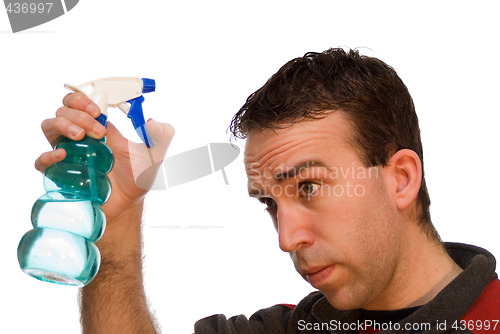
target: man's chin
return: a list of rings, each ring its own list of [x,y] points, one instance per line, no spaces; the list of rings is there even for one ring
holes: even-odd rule
[[[359,294],[355,294],[351,292],[344,288],[344,289],[340,288],[333,291],[331,289],[323,291],[324,290],[319,290],[326,298],[330,304],[336,309],[342,311],[354,310],[362,308],[366,305],[366,301]]]

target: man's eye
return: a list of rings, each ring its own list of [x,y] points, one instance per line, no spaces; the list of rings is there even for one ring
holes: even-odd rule
[[[321,185],[317,183],[306,182],[302,182],[304,183],[299,184],[299,192],[300,196],[309,198],[316,195],[318,192]]]
[[[268,211],[272,209],[276,206],[276,202],[271,198],[267,197],[262,197],[258,199],[258,200],[266,206],[265,210],[269,210]]]

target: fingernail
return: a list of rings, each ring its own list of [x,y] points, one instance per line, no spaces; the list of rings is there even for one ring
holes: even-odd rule
[[[71,125],[69,128],[70,135],[73,137],[78,137],[81,133],[83,130],[83,129],[75,125]]]
[[[99,136],[104,135],[106,131],[105,127],[99,123],[95,123],[97,124],[94,124],[93,129],[94,134],[98,135]]]
[[[91,103],[86,107],[86,111],[95,118],[96,117],[100,114],[100,108],[96,105]]]
[[[158,123],[159,122],[154,121],[150,118],[147,122],[147,128],[149,128],[148,132],[151,136],[151,134],[156,137],[160,135],[162,130],[162,129]]]

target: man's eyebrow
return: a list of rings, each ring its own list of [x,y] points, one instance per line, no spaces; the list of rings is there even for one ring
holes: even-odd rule
[[[308,160],[301,162],[285,171],[276,173],[273,177],[279,182],[287,179],[292,178],[299,174],[302,170],[313,167],[326,167],[326,166],[323,162],[316,160]]]
[[[294,177],[299,174],[304,170],[308,168],[318,167],[322,167],[326,168],[326,164],[318,160],[305,160],[292,167],[289,168],[285,171],[275,173],[273,177],[276,181],[280,182]],[[252,187],[248,189],[248,193],[250,197],[254,197],[258,198],[264,195],[264,192],[259,188]]]

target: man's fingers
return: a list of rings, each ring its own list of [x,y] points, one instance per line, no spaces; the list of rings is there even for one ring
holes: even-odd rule
[[[175,133],[173,126],[167,123],[161,123],[151,119],[146,123],[146,129],[148,133],[155,143],[161,144],[163,143],[167,143],[167,147],[171,141]]]
[[[83,138],[86,133],[88,136],[99,139],[105,136],[106,132],[106,129],[90,115],[84,112],[66,107],[62,107],[56,111],[56,117],[44,120],[42,123],[42,129],[46,137],[52,146],[54,147],[60,136],[63,136],[73,140],[79,140]]]
[[[85,112],[67,107],[62,107],[57,110],[56,114],[56,118],[63,118],[68,120],[78,127],[84,129],[86,134],[94,138],[99,139],[106,135],[106,129],[103,125],[98,122],[89,114]],[[69,127],[68,132],[76,131],[76,129]],[[75,133],[69,133],[70,135]]]
[[[47,119],[42,122],[41,126],[44,134],[53,148],[57,144],[59,137],[63,136],[73,140],[79,140],[83,138],[85,134],[85,130],[65,118],[59,117]]]
[[[63,105],[73,109],[84,111],[94,118],[97,118],[101,112],[98,106],[88,97],[85,94],[78,92],[74,93],[67,94],[63,99]]]
[[[153,146],[150,152],[154,158],[155,162],[163,161],[167,150],[172,140],[175,133],[173,126],[167,123],[161,123],[151,119],[146,123],[146,130],[150,136],[153,142]]]
[[[150,150],[142,143],[137,143],[129,142],[129,150],[130,162],[134,179],[137,187],[145,190],[158,189],[164,189],[165,185],[155,182],[156,176],[160,166],[165,157],[168,148],[175,132],[174,128],[170,124],[157,122],[153,120],[149,120],[146,124],[146,129],[153,142],[153,146]]]
[[[35,162],[35,168],[39,171],[43,173],[47,168],[57,162],[61,161],[66,157],[66,153],[64,149],[57,149],[52,151],[46,152],[40,155],[40,156]]]
[[[62,136],[74,140],[82,140],[86,134],[92,137],[99,139],[106,135],[106,129],[94,119],[100,115],[99,107],[83,93],[70,93],[63,98],[63,106],[56,111],[56,117],[44,120],[41,125],[43,132],[50,144],[54,147]],[[35,168],[41,172],[43,172],[51,165],[64,159],[67,153],[62,149],[58,149],[53,151],[43,153],[35,162]]]

